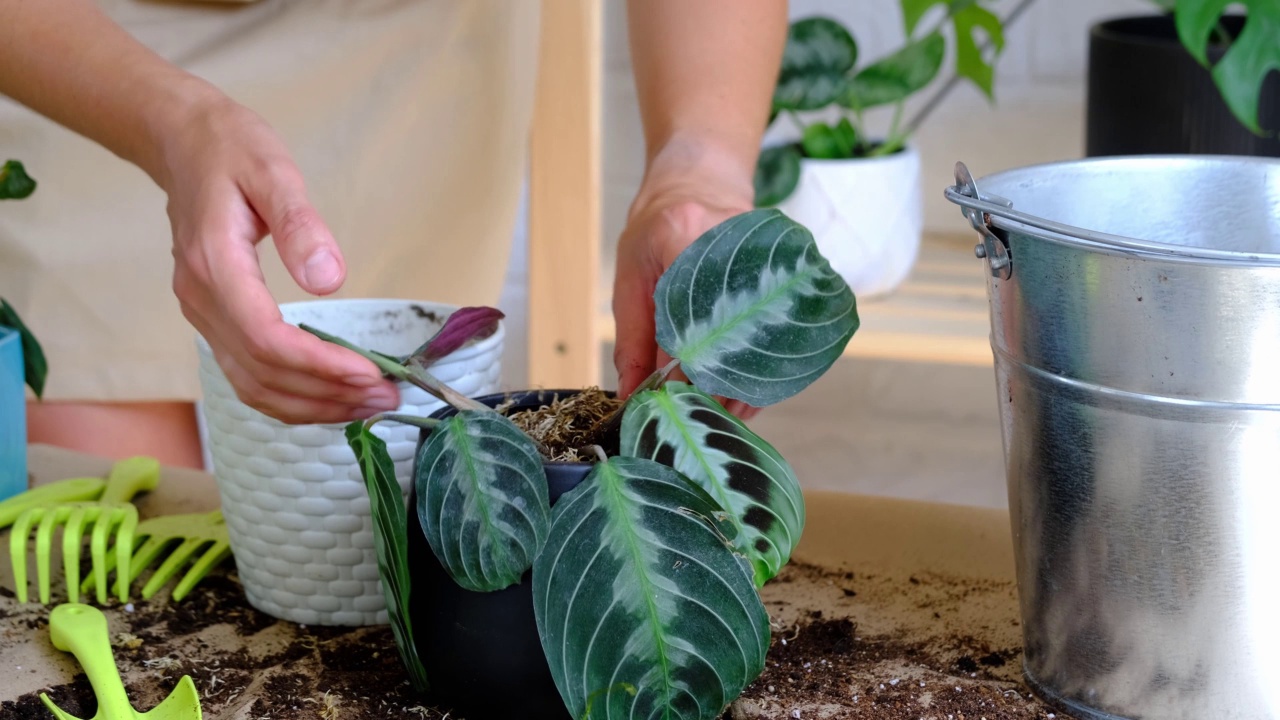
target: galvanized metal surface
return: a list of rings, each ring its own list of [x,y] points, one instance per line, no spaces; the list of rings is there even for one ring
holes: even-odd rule
[[[980,202],[964,195],[964,172],[946,196],[976,212],[1008,254],[1007,275],[989,267],[992,337],[1024,631],[1026,677],[1035,689],[1081,718],[1261,720],[1280,717],[1280,160],[1184,157],[1170,158],[1108,158],[1019,169],[966,184],[1012,203]]]

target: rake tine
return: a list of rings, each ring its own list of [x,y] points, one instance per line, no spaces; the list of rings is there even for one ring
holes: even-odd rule
[[[46,512],[37,531],[36,543],[37,577],[41,604],[49,604],[51,596],[50,557],[53,530],[66,513]]]
[[[125,603],[128,599],[128,591],[133,579],[131,564],[131,557],[134,545],[135,533],[139,521],[136,510],[131,507],[124,509],[123,516],[117,529],[116,538],[117,595],[120,602]]]
[[[107,534],[115,520],[116,514],[108,510],[104,510],[97,518],[94,525],[91,543],[91,553],[97,601],[99,605],[105,605],[107,600],[107,576],[105,564]]]
[[[223,539],[213,543],[194,564],[174,589],[171,597],[174,602],[180,602],[200,580],[213,568],[231,554],[229,543]],[[144,588],[144,597],[149,599],[150,595],[146,594]],[[152,588],[152,594],[160,588]]]
[[[63,532],[63,542],[64,572],[66,579],[68,602],[77,604],[79,596],[79,581],[81,549],[83,537],[81,532],[83,524],[86,518],[86,508],[78,507],[71,510]]]
[[[182,542],[155,572],[143,589],[142,598],[148,599],[176,574],[177,570],[194,554],[198,548],[209,541],[203,538],[191,538]]]
[[[137,545],[140,540],[145,540],[136,550],[130,561],[130,576],[128,580],[130,585],[163,548],[163,541],[153,537],[148,533],[135,534],[133,544]],[[118,553],[112,553],[106,554],[105,561],[106,568],[109,573],[116,568]],[[88,575],[81,585],[81,592],[88,593],[96,585],[94,575]]]
[[[16,519],[13,525],[10,541],[11,563],[13,567],[17,598],[20,603],[28,602],[27,553],[27,542],[33,525],[45,515],[44,508],[37,508],[26,511]]]

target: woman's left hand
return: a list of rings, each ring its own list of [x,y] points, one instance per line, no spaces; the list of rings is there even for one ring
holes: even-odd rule
[[[754,191],[750,167],[746,169],[705,147],[670,145],[655,157],[629,212],[627,223],[618,242],[612,307],[618,331],[614,359],[619,378],[618,396],[627,398],[647,376],[671,360],[656,343],[654,291],[659,278],[676,257],[703,233],[731,217],[753,209]],[[745,420],[755,416],[759,410],[736,400],[719,399],[731,413]]]

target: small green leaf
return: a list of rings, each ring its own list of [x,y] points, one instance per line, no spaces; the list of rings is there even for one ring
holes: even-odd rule
[[[770,637],[769,617],[752,581],[751,568],[729,545],[734,529],[710,495],[670,467],[640,458],[615,457],[596,465],[581,484],[558,500],[552,511],[551,539],[533,567],[533,604],[541,642],[554,681],[572,718],[583,718],[589,701],[593,720],[644,718],[715,720],[763,670]]]
[[[767,207],[774,206],[784,201],[793,193],[799,182],[801,170],[801,155],[793,145],[784,145],[764,149],[761,153],[755,170],[754,181],[756,207]]]
[[[7,301],[0,299],[0,327],[6,327],[18,331],[21,342],[24,362],[25,381],[39,400],[42,396],[48,373],[47,360],[39,343],[33,334],[22,321],[17,312]]]
[[[416,691],[425,693],[429,687],[424,668],[418,655],[408,609],[410,586],[407,542],[407,513],[402,491],[396,478],[394,466],[383,440],[375,435],[363,421],[355,421],[345,427],[345,437],[355,455],[368,491],[379,573],[392,632],[404,666]]]
[[[850,148],[851,156],[855,152],[859,145],[860,140],[857,131],[850,122],[848,118],[842,117],[835,129],[842,139],[843,144]]]
[[[847,72],[853,68],[857,57],[857,47],[853,38],[845,28],[833,19],[822,17],[813,17],[796,21],[790,25],[773,101],[775,109],[804,110],[816,110],[831,104],[842,90]]]
[[[15,160],[8,160],[0,168],[0,199],[24,199],[30,196],[36,188],[37,184],[35,180],[28,176],[22,163]]]
[[[1259,123],[1259,99],[1263,83],[1271,71],[1280,71],[1280,3],[1275,0],[1244,0],[1247,12],[1244,28],[1220,60],[1211,69],[1211,74],[1226,104],[1237,119],[1259,137],[1266,135]],[[1204,66],[1208,68],[1207,47],[1210,37],[1227,7],[1234,3],[1230,0],[1179,0],[1175,14],[1175,20],[1179,36],[1186,49]]]
[[[931,8],[939,4],[946,5],[948,0],[901,0],[900,4],[903,15],[905,33],[909,37],[913,34],[918,23]]]
[[[998,16],[977,4],[973,3],[953,15],[956,47],[956,69],[959,76],[967,78],[974,82],[990,100],[994,97],[994,66],[983,59],[981,50],[974,35],[976,29],[985,30],[997,55],[1002,52],[1004,47],[1003,26]]]
[[[542,461],[533,441],[506,417],[494,412],[462,411],[440,423],[418,453],[416,478],[417,500],[422,530],[437,559],[459,586],[478,593],[499,590],[518,582],[545,545],[550,519],[550,507],[546,477]]]
[[[958,76],[969,79],[990,99],[994,97],[994,66],[983,59],[982,52],[974,35],[975,30],[981,28],[989,35],[996,57],[1004,50],[1003,24],[998,16],[983,7],[975,0],[901,0],[905,26],[908,37],[914,32],[921,18],[934,6],[941,5],[946,6],[947,18],[953,27],[956,46],[956,71]]]
[[[863,109],[900,102],[928,85],[937,75],[943,63],[946,47],[945,39],[941,34],[935,32],[864,68],[853,77],[839,100],[840,104],[851,109]]]
[[[736,529],[735,548],[752,562],[756,586],[762,586],[786,564],[800,539],[806,517],[801,487],[792,469],[779,452],[721,406],[715,399],[688,384],[672,381],[655,391],[640,392],[629,399],[621,431],[621,452],[624,456],[648,458],[673,468],[700,485],[724,508]]]
[[[819,250],[810,231],[777,209],[757,209],[732,217],[709,230],[678,255],[658,281],[655,291],[656,342],[668,355],[679,360],[681,371],[700,389],[712,395],[730,397],[760,408],[782,401],[809,386],[839,358],[859,324],[853,292]]]
[[[805,128],[802,141],[802,147],[806,156],[815,159],[844,159],[851,158],[853,154],[853,146],[847,143],[847,135],[824,123],[814,123]]]

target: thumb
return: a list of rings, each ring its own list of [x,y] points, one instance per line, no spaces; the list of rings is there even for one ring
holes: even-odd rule
[[[345,262],[334,238],[307,197],[304,182],[299,171],[291,165],[258,175],[245,189],[249,201],[267,226],[283,263],[295,281],[303,290],[316,295],[327,295],[339,289],[345,279]]]

